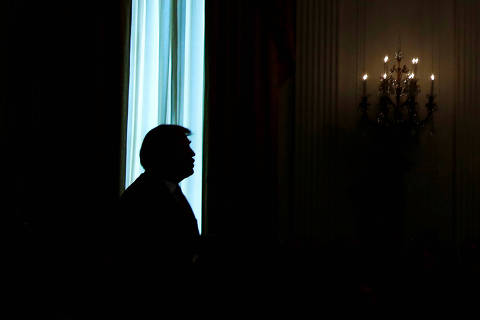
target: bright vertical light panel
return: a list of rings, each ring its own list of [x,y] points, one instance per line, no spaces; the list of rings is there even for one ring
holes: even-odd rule
[[[190,129],[193,133],[190,137],[192,148],[195,152],[195,173],[180,184],[194,211],[201,231],[202,174],[203,142],[203,106],[204,84],[204,0],[133,0],[130,51],[130,70],[126,157],[126,188],[143,172],[139,159],[139,151],[145,134],[151,129],[159,124],[178,124]],[[175,29],[172,24],[178,22]]]
[[[181,2],[185,2],[185,49],[184,66],[188,74],[184,79],[183,102],[183,116],[182,123],[192,131],[190,138],[192,147],[196,154],[195,159],[195,174],[182,183],[182,187],[195,213],[200,229],[201,227],[202,195],[203,141],[203,124],[204,120],[203,116],[204,78],[204,0],[189,0]]]

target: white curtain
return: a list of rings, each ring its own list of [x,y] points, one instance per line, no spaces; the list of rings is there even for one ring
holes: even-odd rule
[[[140,146],[146,133],[158,124],[177,124],[189,128],[192,132],[190,138],[192,148],[195,152],[195,174],[183,181],[181,186],[193,209],[201,231],[202,164],[204,68],[204,0],[132,0],[132,10],[130,52],[130,63],[126,163],[126,188],[143,172],[139,159]]]

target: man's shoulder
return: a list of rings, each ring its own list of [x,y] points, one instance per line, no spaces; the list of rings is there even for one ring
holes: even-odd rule
[[[164,197],[168,197],[170,193],[167,187],[163,183],[144,174],[141,174],[123,193],[120,198],[120,202],[132,202],[141,201],[149,199],[155,200],[160,200]]]

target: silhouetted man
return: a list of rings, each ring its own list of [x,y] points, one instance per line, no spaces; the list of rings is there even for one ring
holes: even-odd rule
[[[179,184],[182,180],[193,174],[195,152],[190,147],[190,142],[187,136],[191,133],[188,129],[175,125],[160,125],[148,132],[143,141],[140,152],[140,161],[145,170],[123,193],[120,200],[120,217],[117,232],[119,241],[116,252],[115,264],[120,266],[121,273],[119,281],[125,281],[129,295],[132,291],[143,293],[149,292],[169,294],[191,289],[194,263],[199,235],[197,222],[191,208],[181,190]]]

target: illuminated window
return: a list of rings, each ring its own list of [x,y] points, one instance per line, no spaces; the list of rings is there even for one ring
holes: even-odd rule
[[[130,59],[126,162],[126,174],[125,187],[129,186],[143,171],[139,158],[139,150],[145,134],[154,127],[160,124],[177,124],[189,128],[192,132],[190,138],[192,148],[195,152],[195,173],[180,184],[191,205],[201,229],[202,170],[204,70],[204,0],[132,0],[132,12],[130,50]]]

